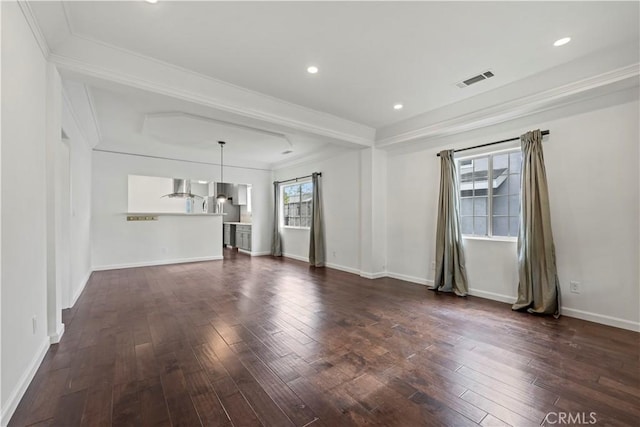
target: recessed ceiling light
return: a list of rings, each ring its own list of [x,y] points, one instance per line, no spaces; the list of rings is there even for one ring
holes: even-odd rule
[[[147,3],[154,4],[158,2],[158,0],[145,0]]]
[[[403,104],[397,103],[399,104],[396,104],[392,107],[396,110],[401,110],[403,108]]]
[[[196,181],[200,184],[208,184],[208,181],[200,180]]]
[[[319,70],[318,67],[314,66],[310,66],[307,68],[307,72],[311,74],[315,74],[318,73]]]
[[[565,37],[560,39],[559,39],[554,42],[553,45],[557,47],[562,46],[570,42],[571,41],[571,37]]]

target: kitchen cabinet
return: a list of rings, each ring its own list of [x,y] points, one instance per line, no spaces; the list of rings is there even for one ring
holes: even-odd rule
[[[233,247],[251,252],[251,225],[247,224],[230,222],[228,223],[224,223],[223,230],[223,245]]]
[[[240,249],[248,251],[251,251],[251,225],[236,225],[236,232],[235,234],[236,246]]]
[[[234,185],[234,190],[233,192],[234,196],[233,203],[236,205],[247,205],[247,185],[241,184],[238,184]]]
[[[232,229],[231,231],[232,226],[229,224],[224,224],[223,233],[223,244],[226,246],[234,246],[235,244],[235,233],[232,233]],[[234,241],[232,241],[232,236],[234,239]]]

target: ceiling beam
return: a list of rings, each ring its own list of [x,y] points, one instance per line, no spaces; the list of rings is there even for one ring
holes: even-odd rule
[[[367,126],[304,107],[217,80],[152,58],[76,36],[72,36],[50,53],[49,58],[61,71],[114,83],[166,96],[200,105],[245,119],[255,121],[255,127],[261,128],[261,124],[267,124],[297,132],[302,132],[343,142],[350,146],[368,147],[373,145],[376,130]]]

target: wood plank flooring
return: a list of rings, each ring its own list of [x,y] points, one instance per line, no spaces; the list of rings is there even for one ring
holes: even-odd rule
[[[559,425],[560,413],[565,413],[565,425],[587,422],[592,411],[599,425],[640,426],[639,334],[564,317],[558,320],[512,312],[508,305],[472,297],[462,298],[434,294],[421,286],[391,279],[369,280],[331,269],[313,269],[297,261],[264,257],[254,258],[228,251],[224,261],[95,272],[75,307],[64,313],[66,331],[60,344],[52,346],[12,419],[10,426],[46,425],[51,426],[342,426],[371,425],[400,426],[511,426]]]

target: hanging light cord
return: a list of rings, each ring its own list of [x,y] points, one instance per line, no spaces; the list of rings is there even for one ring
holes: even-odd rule
[[[221,182],[224,182],[223,175],[223,154],[224,142],[220,141],[219,143],[221,147]]]
[[[221,172],[220,183],[223,184],[224,182],[224,177],[223,158],[223,154],[225,142],[223,141],[218,141],[219,144],[221,149],[221,154],[220,152],[221,159],[220,168]],[[225,200],[226,202],[227,197],[225,193],[223,192],[219,192],[216,197],[219,203],[224,203]]]

